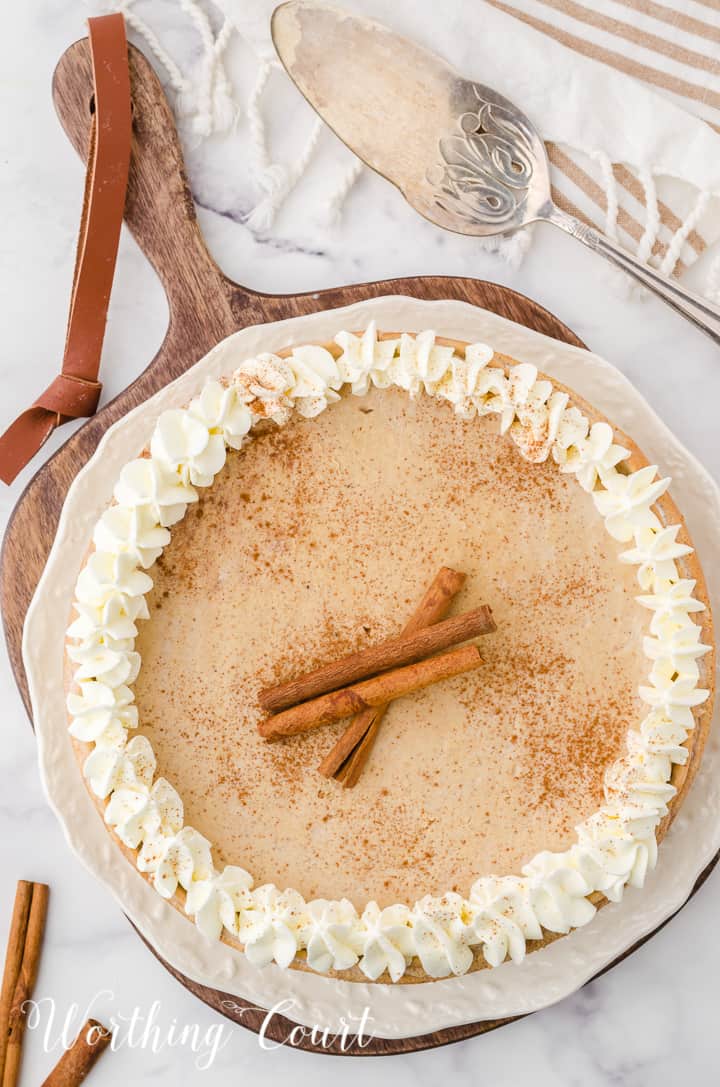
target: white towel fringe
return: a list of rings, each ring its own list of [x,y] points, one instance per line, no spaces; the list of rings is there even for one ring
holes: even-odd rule
[[[258,179],[262,187],[266,189],[266,195],[247,217],[246,222],[250,229],[257,232],[264,232],[271,228],[278,212],[293,189],[305,172],[313,156],[324,127],[324,123],[318,116],[313,123],[310,135],[298,160],[289,167],[281,167],[276,164],[269,167],[264,176]],[[259,139],[265,142],[264,123],[259,132]]]
[[[682,248],[689,235],[699,221],[710,199],[710,195],[705,192],[700,192],[695,202],[694,206],[681,225],[672,237],[660,267],[660,272],[667,276],[672,276],[681,254]]]
[[[602,151],[595,151],[592,156],[599,164],[602,176],[606,197],[606,214],[605,233],[612,240],[617,241],[617,228],[618,206],[617,184],[613,169],[613,165],[608,155]]]
[[[329,225],[334,225],[339,221],[342,209],[349,193],[363,171],[365,164],[358,158],[353,159],[337,186],[328,199],[326,209],[326,218]]]
[[[185,78],[166,50],[162,47],[157,37],[149,26],[137,14],[130,6],[135,0],[117,0],[107,4],[108,10],[114,10],[121,11],[128,26],[137,34],[144,39],[151,52],[165,73],[166,81],[177,96],[177,106],[181,114],[189,110],[191,90],[192,85],[189,80]]]
[[[508,235],[493,237],[479,237],[475,239],[481,249],[500,258],[514,271],[518,269],[531,244],[535,226],[531,225]]]
[[[232,125],[234,112],[229,101],[229,83],[221,60],[229,37],[231,25],[226,18],[216,40],[206,12],[201,9],[196,0],[178,0],[180,7],[190,18],[200,37],[203,49],[202,76],[197,85],[197,103],[192,122],[193,131],[203,139],[216,131],[224,131]]]

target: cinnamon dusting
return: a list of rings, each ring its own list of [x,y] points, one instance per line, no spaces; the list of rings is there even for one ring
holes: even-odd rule
[[[152,576],[151,621],[140,626],[139,648],[144,660],[135,691],[144,729],[151,729],[159,770],[183,795],[187,821],[216,843],[216,863],[242,864],[260,881],[295,887],[307,897],[349,897],[360,907],[373,897],[382,905],[454,888],[463,893],[482,872],[515,871],[540,849],[563,849],[572,842],[574,825],[598,807],[604,770],[622,751],[628,725],[637,718],[643,617],[634,603],[633,571],[617,563],[618,546],[601,532],[591,498],[552,465],[528,465],[497,431],[497,419],[458,421],[448,405],[390,390],[344,400],[315,420],[268,428],[241,453],[230,453],[227,467],[179,526]],[[271,747],[257,740],[257,692],[288,675],[301,659],[307,668],[396,634],[399,616],[408,615],[441,560],[469,574],[456,608],[465,610],[491,600],[499,631],[483,643],[484,668],[394,703],[362,780],[362,790],[339,790],[313,771],[345,726],[343,722]],[[377,566],[378,540],[387,554]]]

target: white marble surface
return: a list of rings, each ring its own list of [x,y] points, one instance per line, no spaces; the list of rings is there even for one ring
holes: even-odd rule
[[[720,394],[720,356],[710,343],[654,300],[618,298],[596,258],[549,228],[539,231],[521,271],[514,273],[478,251],[472,240],[446,235],[418,219],[387,184],[364,175],[350,196],[342,222],[332,230],[315,224],[312,208],[289,205],[268,241],[252,236],[241,222],[252,192],[243,171],[243,126],[238,129],[237,177],[225,177],[221,188],[209,169],[213,148],[195,148],[190,157],[194,187],[202,196],[201,222],[214,255],[232,277],[262,290],[297,290],[400,274],[440,273],[474,275],[510,283],[555,311],[593,347],[629,375],[662,417],[717,478],[720,474],[717,410]],[[452,1079],[460,1083],[564,1085],[635,1085],[715,1082],[720,943],[715,936],[720,877],[717,873],[679,917],[629,960],[560,1005],[486,1037],[430,1053],[364,1063],[346,1060],[341,1071],[351,1084],[372,1072],[380,1083],[412,1084]],[[3,86],[0,167],[4,214],[0,283],[0,319],[5,347],[0,358],[3,425],[32,400],[56,372],[62,346],[83,172],[55,119],[49,93],[50,71],[64,47],[82,34],[83,5],[37,0],[0,11],[0,69]],[[204,1031],[221,1021],[175,983],[138,940],[107,893],[97,886],[70,853],[40,790],[33,739],[5,659],[1,659],[0,682],[5,742],[0,749],[0,933],[7,930],[16,879],[35,878],[51,884],[52,902],[37,996],[53,998],[61,1019],[75,1000],[83,1007],[103,990],[94,1007],[100,1018],[150,1012],[154,1000],[161,1042],[172,1025],[199,1023]],[[90,1083],[226,1083],[251,1074],[270,1081],[287,1073],[300,1085],[334,1083],[339,1060],[292,1052],[288,1046],[269,1054],[242,1028],[230,1028],[222,1036],[223,1047],[209,1070],[197,1071],[189,1047],[125,1048],[102,1059]],[[167,312],[161,289],[132,240],[123,239],[103,362],[105,398],[110,398],[144,367],[162,339]],[[45,1053],[39,1032],[28,1035],[22,1084],[39,1083],[59,1055]],[[33,471],[29,468],[13,486],[0,491],[0,514],[4,521]],[[171,23],[173,5],[153,0]],[[45,456],[67,436],[67,430],[46,446]],[[211,207],[232,208],[232,215],[216,213]]]

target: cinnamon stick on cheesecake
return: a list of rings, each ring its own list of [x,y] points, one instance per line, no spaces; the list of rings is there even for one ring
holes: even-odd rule
[[[338,777],[345,787],[353,787],[371,751],[387,706],[386,704],[376,707],[372,707],[358,714],[350,723],[318,767],[320,773],[327,778]],[[402,631],[401,636],[407,636],[444,618],[452,601],[465,583],[466,575],[447,567],[441,567]]]
[[[259,725],[259,732],[269,742],[308,731],[374,707],[383,705],[397,698],[414,692],[441,680],[462,674],[479,666],[483,662],[476,645],[468,645],[373,677],[302,703],[268,718]]]
[[[275,712],[349,685],[379,672],[420,661],[440,651],[479,636],[494,632],[496,628],[490,607],[485,605],[476,609],[367,648],[312,671],[292,681],[263,690],[258,697],[265,711]]]

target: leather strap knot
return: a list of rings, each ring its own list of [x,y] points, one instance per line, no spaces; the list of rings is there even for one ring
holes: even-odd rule
[[[87,379],[70,374],[60,373],[32,406],[45,409],[67,419],[91,416],[96,410],[102,389],[102,385],[99,381]]]
[[[131,148],[132,120],[127,44],[123,14],[116,13],[88,20],[93,73],[95,107],[92,119],[84,198],[62,370],[32,406],[21,414],[0,437],[0,479],[9,485],[57,427],[73,419],[91,416],[97,408],[102,387],[97,379],[127,188]]]

